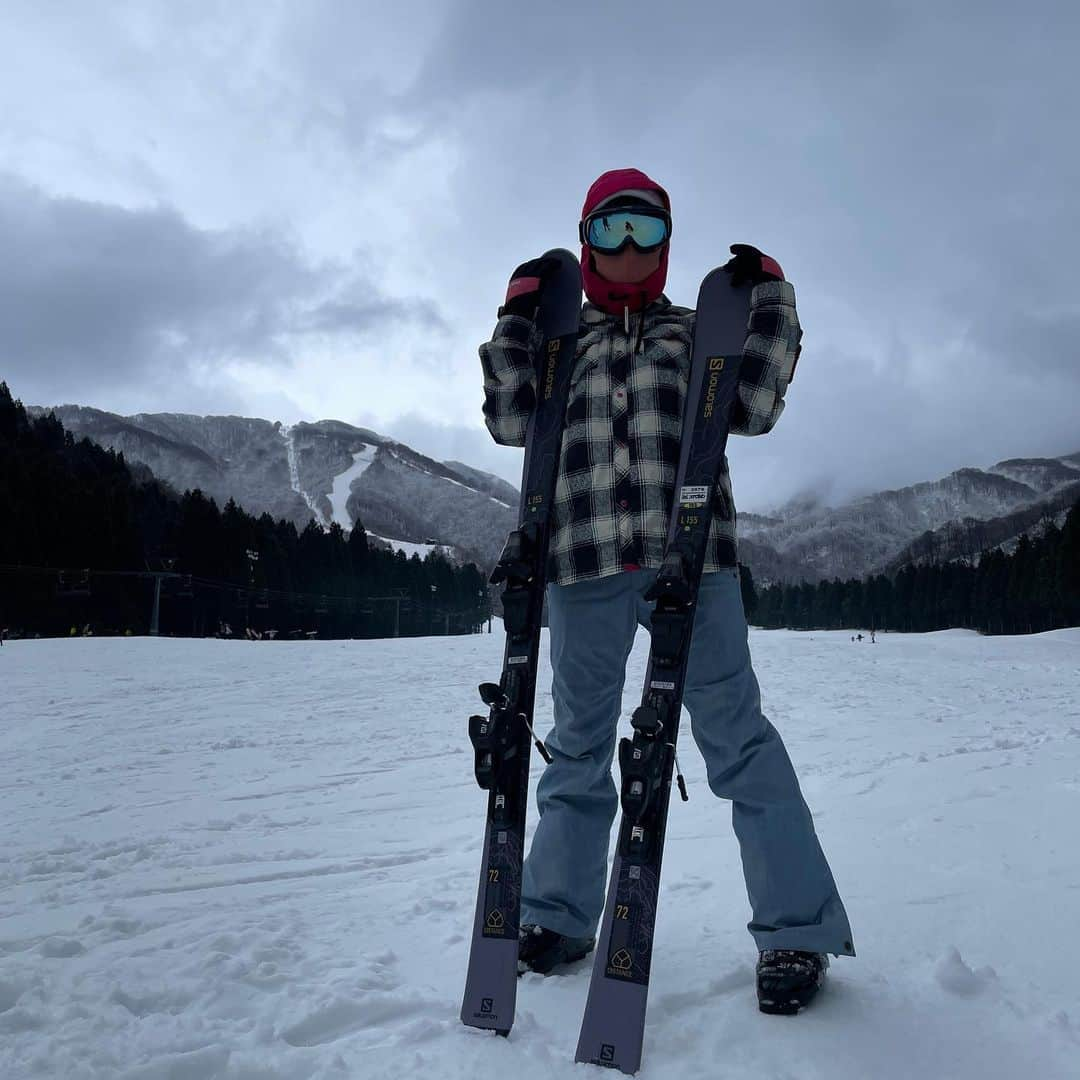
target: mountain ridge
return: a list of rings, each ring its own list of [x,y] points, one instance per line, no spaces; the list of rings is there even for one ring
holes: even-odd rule
[[[326,528],[335,523],[347,530],[359,519],[371,535],[414,552],[438,545],[456,559],[491,568],[508,532],[515,527],[519,492],[503,479],[458,461],[438,461],[376,431],[331,419],[286,424],[261,418],[170,413],[141,413],[126,417],[83,405],[28,408],[34,413],[55,412],[68,429],[121,452],[179,490],[196,487],[223,503],[231,497],[251,512],[287,518],[302,528],[313,518]],[[856,577],[893,572],[906,562],[945,557],[972,558],[984,547],[1011,543],[1019,531],[1059,514],[1080,479],[1080,451],[1055,457],[1006,458],[987,468],[961,467],[940,478],[859,496],[833,507],[807,492],[766,513],[741,512],[738,521],[740,558],[762,583]]]
[[[836,507],[820,505],[805,511],[806,497],[796,497],[794,512],[786,505],[767,515],[740,515],[740,550],[743,558],[764,581],[815,581],[836,577],[846,578],[893,572],[904,564],[905,551],[920,551],[923,559],[935,545],[927,541],[920,549],[910,547],[921,537],[947,531],[951,541],[940,549],[955,552],[954,557],[971,558],[979,553],[958,539],[965,534],[973,544],[983,535],[995,537],[994,545],[1014,539],[1005,524],[1010,520],[1028,522],[1061,512],[1060,503],[1080,480],[1080,453],[1056,458],[1007,459],[985,469],[962,467],[939,479],[857,497]],[[966,522],[988,525],[981,531]]]
[[[313,518],[326,528],[335,523],[348,531],[358,519],[375,538],[404,544],[411,550],[442,546],[460,560],[492,565],[516,519],[517,492],[499,478],[470,467],[458,470],[377,432],[334,420],[286,424],[261,418],[183,413],[142,413],[124,416],[89,407],[69,405],[27,408],[32,415],[54,412],[67,429],[124,454],[179,490],[198,488],[223,504],[231,497],[252,513],[288,519],[302,529]]]

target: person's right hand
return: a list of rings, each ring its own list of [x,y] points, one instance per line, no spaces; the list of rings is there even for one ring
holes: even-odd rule
[[[522,263],[512,274],[508,287],[504,304],[498,310],[499,317],[509,314],[521,316],[531,320],[535,317],[546,281],[558,264],[557,260],[547,257],[542,257]]]

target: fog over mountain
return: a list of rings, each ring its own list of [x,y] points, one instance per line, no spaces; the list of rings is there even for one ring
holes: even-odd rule
[[[858,578],[874,573],[895,571],[908,562],[930,559],[973,558],[986,548],[1009,544],[1022,532],[1039,526],[1044,519],[1063,519],[1066,509],[1080,498],[1080,453],[1060,458],[1006,460],[987,469],[963,468],[940,479],[861,497],[832,508],[808,498],[794,500],[773,515],[742,514],[739,520],[740,557],[762,581],[787,581]]]

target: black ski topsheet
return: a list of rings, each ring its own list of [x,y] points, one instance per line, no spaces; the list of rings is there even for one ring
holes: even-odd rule
[[[555,249],[544,256],[558,261],[558,269],[546,280],[536,323],[542,339],[537,357],[536,405],[527,429],[518,528],[511,534],[492,580],[506,582],[502,594],[506,639],[501,682],[480,687],[490,715],[470,717],[470,733],[476,752],[477,779],[488,792],[487,814],[471,948],[460,1020],[466,1025],[508,1033],[514,1020],[524,839],[538,655],[552,511],[566,407],[582,307],[582,281],[579,262],[569,251]]]
[[[705,277],[699,292],[681,449],[664,563],[650,596],[655,596],[650,653],[641,706],[633,715],[634,738],[620,742],[619,757],[622,774],[622,812],[619,835],[575,1060],[635,1073],[640,1066],[661,866],[684,683],[697,594],[712,520],[713,495],[723,462],[749,317],[751,285],[732,288],[729,274],[719,268]]]

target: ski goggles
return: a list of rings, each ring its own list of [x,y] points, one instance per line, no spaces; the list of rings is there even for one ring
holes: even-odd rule
[[[599,210],[587,216],[579,225],[579,233],[581,241],[595,251],[605,254],[616,254],[630,244],[645,254],[659,249],[669,240],[671,233],[671,219],[666,210],[634,206]]]

